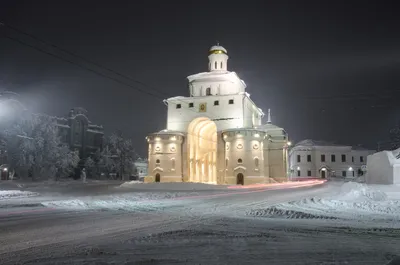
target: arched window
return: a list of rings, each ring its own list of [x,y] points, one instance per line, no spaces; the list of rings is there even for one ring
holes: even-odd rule
[[[242,164],[243,162],[241,158],[238,159],[238,164]]]
[[[259,158],[255,157],[257,158],[254,158],[254,162],[257,169],[259,166]]]
[[[211,95],[211,89],[209,86],[206,90],[206,95]]]
[[[156,161],[156,164],[160,164],[160,160],[158,158]]]
[[[171,169],[173,169],[174,171],[175,167],[175,160],[173,157],[171,160]]]
[[[215,69],[217,69],[217,62],[215,62]]]
[[[221,60],[220,65],[221,70],[223,67],[223,62]]]

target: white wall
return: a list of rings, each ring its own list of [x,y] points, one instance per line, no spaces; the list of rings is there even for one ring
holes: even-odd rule
[[[217,73],[210,73],[207,72],[187,77],[190,79],[193,78],[195,79],[189,82],[189,91],[191,96],[207,96],[206,92],[207,88],[211,88],[211,95],[227,95],[236,94],[241,92],[245,92],[246,87],[242,80],[233,72]]]
[[[188,126],[195,118],[202,117],[207,117],[215,121],[218,131],[233,128],[238,128],[243,127],[243,101],[246,95],[231,95],[227,96],[219,96],[197,97],[188,97],[176,99],[174,98],[168,99],[168,108],[167,129],[176,131],[187,132]],[[199,112],[199,105],[205,103],[206,103],[206,112]],[[193,103],[193,107],[189,109],[189,103]],[[219,105],[214,105],[215,100],[219,102]],[[229,100],[234,100],[233,104],[229,104]],[[177,104],[181,104],[181,108],[177,108]]]

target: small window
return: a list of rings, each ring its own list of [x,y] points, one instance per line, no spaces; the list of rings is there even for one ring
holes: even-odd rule
[[[307,162],[311,162],[311,155],[307,155]]]
[[[217,106],[219,105],[219,101],[217,99],[215,102],[214,100],[214,105]]]
[[[301,161],[301,156],[299,155],[297,155],[297,162],[300,163]]]
[[[346,171],[342,171],[342,177],[346,177]]]
[[[352,156],[352,161],[354,164],[354,156]]]
[[[344,154],[342,154],[341,157],[342,162],[346,162],[346,155]]]
[[[182,108],[181,107],[181,104],[177,104],[176,107],[178,109]]]
[[[234,100],[232,99],[230,99],[229,102],[229,104],[234,104]]]
[[[160,164],[160,160],[158,158],[156,161],[156,164]]]
[[[297,172],[297,176],[300,177],[301,175],[301,171],[299,169]]]
[[[311,170],[308,170],[307,172],[307,176],[310,177],[311,175]]]
[[[325,154],[322,154],[321,157],[321,162],[325,162]]]
[[[243,162],[241,158],[238,159],[238,164],[242,164],[242,162]]]
[[[362,156],[360,156],[360,162],[364,162],[364,157]]]
[[[331,162],[335,162],[336,158],[335,160],[335,155],[331,155]]]
[[[194,103],[189,103],[189,108],[190,108],[194,107]]]
[[[260,167],[259,166],[259,159],[257,158],[255,158],[254,161],[256,168]]]

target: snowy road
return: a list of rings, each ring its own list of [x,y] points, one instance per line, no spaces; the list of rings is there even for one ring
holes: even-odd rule
[[[106,208],[88,207],[96,202],[86,200],[83,208],[71,209],[61,209],[63,204],[55,203],[42,207],[18,208],[0,212],[0,256],[1,264],[377,264],[385,264],[394,256],[400,254],[400,230],[395,228],[379,229],[354,225],[336,220],[283,219],[259,217],[255,217],[248,214],[250,210],[270,207],[278,204],[335,193],[338,187],[333,183],[318,186],[292,189],[264,190],[266,189],[224,192],[204,191],[193,194],[185,194],[168,199],[133,202],[130,207]]]

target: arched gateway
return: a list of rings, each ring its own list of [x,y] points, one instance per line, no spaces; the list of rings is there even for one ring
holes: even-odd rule
[[[189,181],[196,182],[216,183],[217,179],[216,165],[217,161],[217,128],[215,123],[208,118],[204,117],[194,119],[189,125],[187,134],[188,142],[188,154],[189,176]]]

